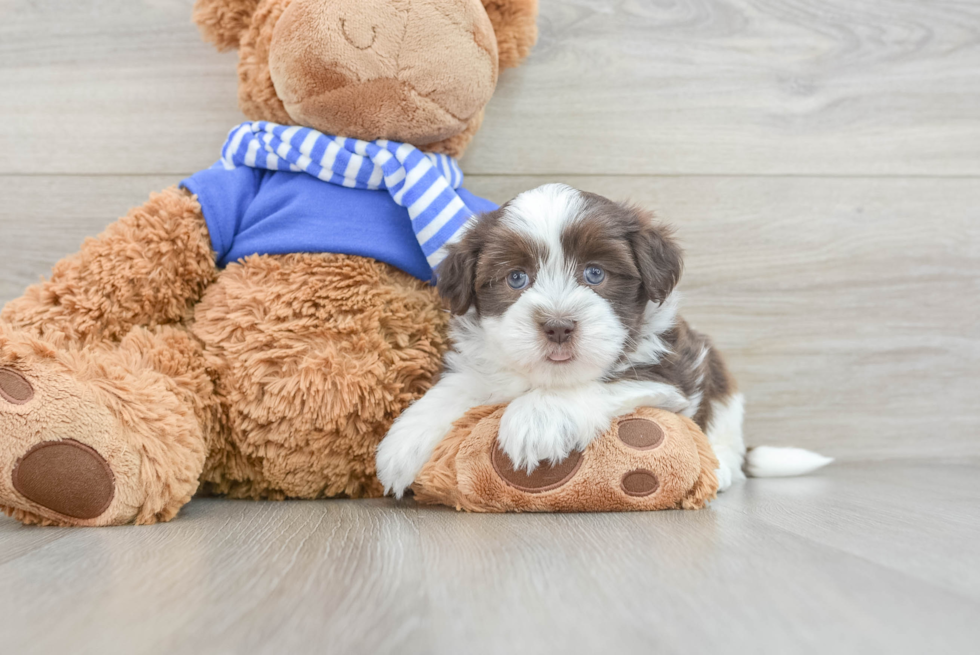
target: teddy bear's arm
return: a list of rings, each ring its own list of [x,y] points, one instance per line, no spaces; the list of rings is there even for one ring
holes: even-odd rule
[[[0,320],[41,337],[63,339],[82,344],[121,339],[136,325],[153,326],[181,321],[217,274],[215,256],[199,202],[185,190],[172,187],[150,197],[146,203],[131,210],[97,237],[86,240],[80,251],[61,260],[54,267],[50,278],[28,288],[23,296],[8,303],[0,314]]]

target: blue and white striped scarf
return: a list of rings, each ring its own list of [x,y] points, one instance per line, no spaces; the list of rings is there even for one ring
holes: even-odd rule
[[[455,159],[442,154],[424,153],[413,145],[384,140],[366,141],[327,135],[309,128],[258,121],[244,123],[232,129],[224,146],[219,164],[228,170],[240,166],[307,173],[323,181],[351,188],[374,190],[385,188],[397,204],[407,209],[416,237],[431,268],[435,270],[446,254],[445,246],[460,232],[474,212],[467,207],[455,190],[462,186],[463,174]]]

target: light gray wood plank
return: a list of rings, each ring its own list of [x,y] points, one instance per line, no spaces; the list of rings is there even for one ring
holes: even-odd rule
[[[911,2],[903,0],[699,0],[652,2],[631,0],[572,0],[542,3],[541,40],[527,68],[515,70],[498,91],[479,139],[464,162],[471,173],[662,174],[877,174],[977,174],[980,170],[980,112],[980,4],[958,0]]]
[[[661,218],[675,225],[687,252],[684,316],[712,337],[727,356],[748,402],[747,439],[752,444],[801,445],[841,458],[980,455],[980,405],[976,404],[980,385],[980,185],[969,179],[937,179],[568,177],[560,179],[582,188],[656,209]],[[25,285],[35,281],[60,257],[76,250],[83,237],[97,233],[116,216],[179,177],[67,177],[0,178],[19,191],[0,206],[0,303],[18,296]],[[468,187],[499,202],[552,177],[469,176]]]
[[[229,129],[244,119],[237,106],[237,53],[218,53],[200,38],[190,16],[194,0],[154,0],[150,2],[107,0],[78,2],[5,0],[0,7],[0,151],[6,153],[0,166],[3,173],[189,173],[214,164]]]
[[[415,510],[389,506],[385,501],[256,503],[201,499],[190,504],[173,523],[155,526],[73,531],[71,535],[0,568],[0,607],[6,616],[5,651],[29,653],[301,653],[305,652],[390,653],[408,644],[420,627],[421,568],[416,530],[406,515]],[[0,535],[14,528],[9,520],[0,522]]]
[[[592,515],[473,515],[390,500],[267,503],[216,499],[195,499],[172,523],[148,527],[74,530],[58,540],[0,566],[0,611],[5,616],[4,644],[12,652],[39,653],[373,653],[688,653],[693,652],[764,653],[971,652],[980,634],[977,578],[968,576],[952,587],[948,582],[978,558],[977,523],[956,518],[978,496],[967,475],[978,463],[891,462],[831,467],[818,476],[789,480],[750,480],[703,511]],[[942,538],[961,547],[959,557],[929,556]],[[0,544],[24,529],[9,519],[0,519]],[[965,496],[959,506],[950,506],[950,493]],[[914,570],[916,552],[928,565]],[[948,483],[926,485],[924,475]],[[846,507],[848,495],[857,495],[855,507]]]
[[[980,601],[980,461],[893,460],[888,462],[836,463],[813,477],[756,480],[750,485],[742,485],[721,496],[714,507],[721,512],[734,509],[820,544],[834,548]]]
[[[968,651],[977,604],[772,527],[752,515],[722,510],[709,512],[546,516],[516,515],[490,517],[426,511],[419,513],[432,623],[446,627],[435,634],[437,652],[504,653],[508,652],[645,653],[731,652],[736,653],[814,653],[919,652],[933,648]],[[916,616],[916,626],[904,625],[910,616]]]
[[[539,45],[525,67],[504,72],[484,126],[464,162],[468,172],[491,174],[818,174],[943,175],[980,174],[980,4],[959,0],[912,2],[901,0],[681,0],[669,3],[628,0],[567,0],[542,3]],[[0,7],[0,149],[0,173],[188,173],[213,163],[227,130],[242,119],[236,107],[235,53],[217,54],[199,38],[189,19],[192,0],[76,2],[9,0]]]
[[[29,554],[33,553],[49,544],[70,535],[71,530],[57,528],[38,530],[28,526],[23,526],[0,513],[0,566]]]

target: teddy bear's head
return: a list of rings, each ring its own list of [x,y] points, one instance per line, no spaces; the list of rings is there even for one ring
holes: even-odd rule
[[[537,0],[196,0],[193,17],[205,37],[220,49],[239,48],[239,103],[248,119],[307,126],[325,133],[366,140],[387,139],[410,143],[426,150],[459,156],[480,125],[485,107],[495,88],[499,68],[516,66],[526,57],[536,37]]]

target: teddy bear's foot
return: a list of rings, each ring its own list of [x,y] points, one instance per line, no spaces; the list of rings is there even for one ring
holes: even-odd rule
[[[115,483],[113,473],[107,461],[94,449],[73,439],[46,441],[37,444],[15,463],[11,476],[14,489],[27,500],[54,513],[77,520],[97,519],[108,509],[115,495]]]
[[[0,364],[0,504],[6,513],[26,523],[73,525],[101,525],[125,522],[135,514],[136,507],[116,488],[127,484],[126,473],[138,472],[139,458],[124,446],[119,427],[105,408],[99,407],[77,382],[55,362],[19,360],[13,365]]]
[[[136,362],[126,350],[57,351],[45,343],[0,326],[0,509],[27,524],[96,526],[154,522],[171,518],[193,492],[197,481],[180,480],[200,473],[187,470],[182,477],[161,440],[148,437],[147,431],[164,427],[147,422],[142,414],[172,412],[173,394],[159,393],[160,406],[148,409],[138,405],[161,377],[156,371],[125,371],[125,364]],[[160,469],[177,469],[177,475],[160,476]],[[179,432],[181,422],[177,416],[170,427]]]

